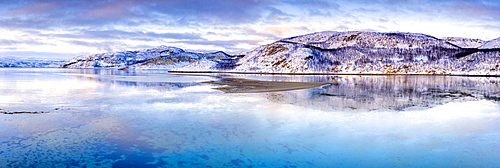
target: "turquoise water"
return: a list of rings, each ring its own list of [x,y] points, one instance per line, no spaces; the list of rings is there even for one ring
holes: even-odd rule
[[[74,70],[68,69],[0,69],[0,167],[500,167],[500,78],[422,76],[287,76],[208,74],[186,75],[171,74],[161,71]],[[223,87],[202,82],[224,79],[215,76],[281,82],[328,82],[332,84],[305,89],[275,92],[251,93],[225,93],[214,88]]]

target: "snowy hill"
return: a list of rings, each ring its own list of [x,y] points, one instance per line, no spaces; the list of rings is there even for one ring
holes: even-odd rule
[[[353,31],[349,32],[336,32],[326,31],[283,39],[267,45],[261,46],[249,52],[242,58],[238,60],[206,61],[176,69],[173,71],[221,71],[247,73],[324,73],[347,74],[445,74],[468,75],[500,75],[500,61],[499,52],[495,51],[467,48],[428,35],[413,33],[386,33]],[[482,45],[496,44],[494,40]],[[219,67],[226,67],[222,71]]]
[[[231,56],[223,52],[207,53],[201,53],[187,52],[179,48],[163,46],[155,48],[142,50],[96,54],[77,57],[63,64],[61,68],[93,68],[146,69],[165,69],[177,72],[226,72],[249,73],[282,73],[325,74],[429,74],[452,75],[500,75],[500,38],[486,42],[478,39],[470,39],[454,37],[439,39],[425,34],[396,32],[388,33],[355,31],[343,32],[325,31],[282,39],[270,44],[258,47],[242,56]]]
[[[179,48],[166,46],[160,46],[155,48],[132,51],[115,52],[95,54],[76,57],[60,66],[63,68],[116,68],[125,69],[129,68],[134,69],[170,69],[180,67],[201,60],[214,60],[231,58],[231,56],[223,52],[207,53],[201,53],[187,52]]]
[[[500,49],[500,38],[498,38],[487,42],[481,46],[480,45],[479,49]]]
[[[442,39],[444,40],[459,47],[464,48],[477,48],[484,44],[486,41],[479,39],[459,38],[461,37],[446,37]]]
[[[402,33],[398,32],[392,33],[364,32],[356,31],[342,32],[327,31],[323,32],[320,32],[282,39],[281,42],[285,42],[309,45],[323,49],[357,48],[383,48],[414,49],[418,49],[436,48],[434,47],[455,49],[456,47],[447,42],[428,35],[415,33]]]
[[[11,68],[56,68],[58,67],[65,62],[65,60],[59,59],[53,59],[33,58],[28,58],[8,57],[0,57],[0,67]]]

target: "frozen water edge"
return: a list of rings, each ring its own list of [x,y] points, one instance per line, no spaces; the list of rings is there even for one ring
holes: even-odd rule
[[[498,164],[500,107],[498,101],[484,99],[481,95],[490,95],[499,89],[495,78],[423,77],[418,76],[396,77],[373,76],[365,77],[347,76],[343,77],[309,76],[236,76],[242,78],[289,81],[330,81],[332,85],[308,89],[282,92],[225,94],[213,88],[220,86],[187,81],[174,84],[160,81],[139,82],[143,74],[133,74],[129,77],[121,78],[126,74],[94,73],[86,75],[55,75],[51,72],[35,72],[47,75],[32,75],[26,73],[13,77],[2,73],[0,87],[3,98],[0,102],[0,108],[8,110],[29,105],[41,107],[61,107],[61,110],[40,114],[0,115],[1,132],[0,167],[86,166],[91,167],[131,166],[202,167],[208,166],[219,167],[282,167],[286,166],[309,167],[485,167]],[[415,103],[442,102],[423,108],[388,109],[384,107],[383,99],[387,102],[405,102]],[[9,100],[20,102],[20,106],[10,106]],[[155,80],[163,76],[154,74]],[[163,78],[170,78],[170,74],[165,74]],[[357,109],[348,108],[354,104]]]

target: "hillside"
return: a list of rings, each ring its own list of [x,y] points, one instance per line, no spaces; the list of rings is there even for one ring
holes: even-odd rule
[[[467,38],[453,37],[446,37],[442,39],[444,40],[459,47],[464,48],[477,48],[487,42],[480,39],[471,39]]]
[[[337,74],[428,74],[451,75],[500,75],[500,38],[486,42],[478,39],[451,37],[440,39],[425,34],[396,32],[388,33],[355,31],[343,32],[325,31],[282,39],[267,45],[260,46],[248,52],[242,56],[232,56],[220,51],[213,53],[203,53],[187,52],[179,48],[162,46],[156,48],[130,51],[95,54],[77,57],[63,64],[60,68],[107,68],[130,69],[165,69],[174,72],[225,72],[248,73],[266,73]]]
[[[479,49],[500,49],[500,38],[498,38],[487,42],[479,47]]]
[[[204,53],[187,52],[179,48],[166,46],[160,46],[155,48],[132,51],[115,52],[94,54],[86,56],[80,56],[66,62],[59,67],[64,68],[108,68],[131,69],[171,69],[187,65],[196,61],[205,60],[212,60],[227,59],[233,57],[223,52]]]
[[[494,75],[500,75],[499,62],[500,55],[497,49],[489,48],[495,41],[487,42],[481,46],[484,49],[464,48],[444,40],[423,34],[411,33],[386,33],[353,31],[349,32],[338,32],[326,31],[282,39],[270,44],[261,46],[249,52],[242,58],[238,60],[218,61],[219,62],[209,61],[199,62],[177,69],[173,71],[204,71],[221,72],[219,71],[246,73],[305,73],[309,74],[316,73],[343,74],[415,74]],[[225,67],[224,71],[218,67]]]
[[[10,57],[0,57],[0,68],[56,68],[58,67],[66,61],[58,58],[30,58]]]

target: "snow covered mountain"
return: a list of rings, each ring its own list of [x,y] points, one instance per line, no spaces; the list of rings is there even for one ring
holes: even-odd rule
[[[279,73],[330,74],[430,74],[453,75],[500,75],[500,38],[486,42],[478,39],[450,38],[439,39],[425,34],[396,32],[388,33],[355,31],[343,32],[325,31],[282,39],[270,44],[258,47],[242,56],[232,56],[223,52],[207,53],[201,53],[187,52],[179,48],[162,46],[156,48],[131,51],[96,54],[77,57],[63,64],[61,68],[111,68],[128,69],[165,69],[177,72],[226,72],[249,73]]]
[[[500,49],[500,38],[498,38],[487,42],[481,46],[480,45],[479,49]]]
[[[100,68],[141,69],[170,69],[180,67],[201,60],[215,60],[232,58],[233,57],[221,51],[213,53],[201,53],[187,52],[179,48],[166,46],[160,46],[155,48],[138,50],[139,51],[128,51],[94,54],[86,56],[80,56],[68,61],[60,66],[62,68]]]
[[[471,45],[469,40],[462,40],[468,45],[456,44],[424,34],[410,33],[386,33],[353,31],[347,32],[339,32],[325,31],[283,39],[267,45],[261,46],[249,52],[242,58],[238,60],[206,61],[200,62],[176,69],[173,71],[207,71],[218,72],[223,71],[245,73],[308,73],[363,74],[444,74],[467,75],[500,75],[500,51],[495,51],[496,39],[486,43],[479,48],[466,48]]]
[[[486,41],[479,39],[462,38],[458,37],[446,37],[442,39],[444,40],[459,47],[464,48],[477,48],[484,44]]]
[[[447,42],[428,35],[413,33],[398,33],[400,32],[392,33],[364,32],[356,31],[342,32],[327,31],[323,32],[320,32],[282,39],[280,42],[284,42],[302,44],[308,45],[323,49],[357,48],[388,48],[411,49],[416,49],[418,48],[423,49],[437,47],[455,49],[456,47]]]
[[[58,67],[65,62],[65,60],[59,59],[53,59],[33,58],[28,58],[8,57],[0,57],[0,67],[5,68],[56,68]]]

